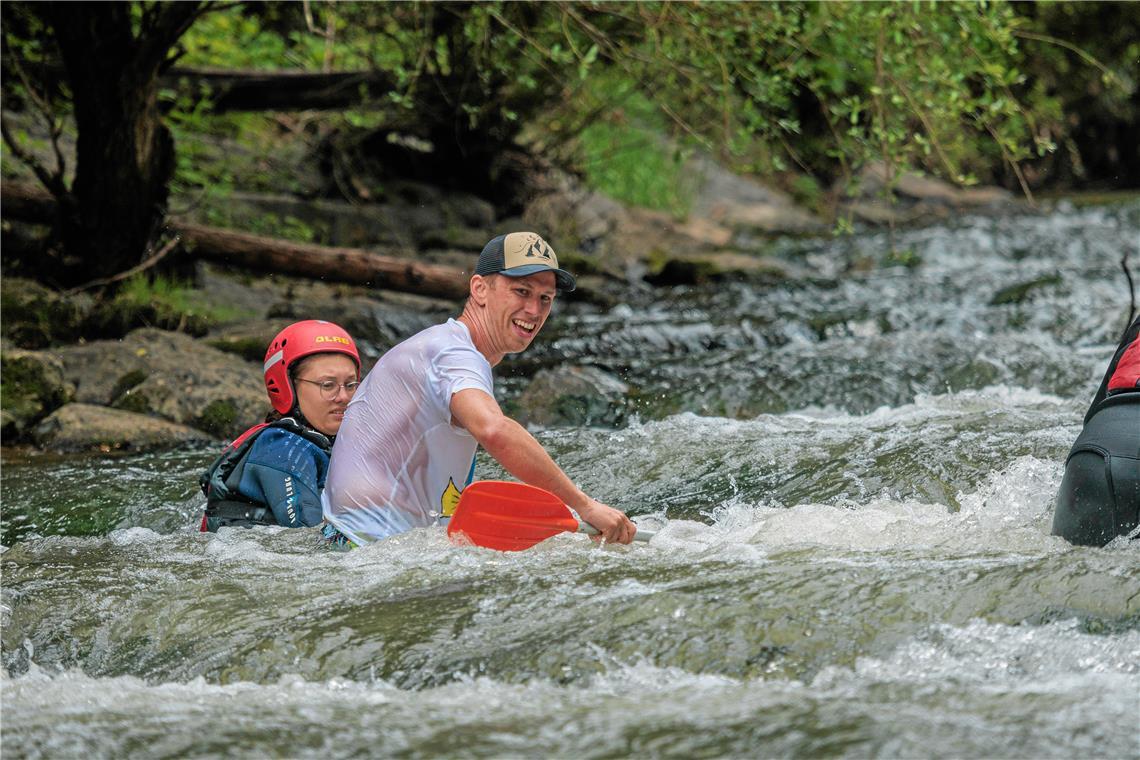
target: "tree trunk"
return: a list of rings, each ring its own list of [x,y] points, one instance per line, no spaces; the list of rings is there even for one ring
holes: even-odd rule
[[[137,36],[132,27],[132,6],[125,2],[67,3],[45,3],[44,13],[55,33],[71,91],[78,135],[76,173],[70,191],[60,199],[55,229],[66,256],[56,260],[47,278],[61,284],[75,284],[114,274],[137,264],[145,257],[163,218],[174,165],[174,143],[157,107],[158,75],[166,63],[167,52],[200,10],[197,2],[155,4],[141,9]]]

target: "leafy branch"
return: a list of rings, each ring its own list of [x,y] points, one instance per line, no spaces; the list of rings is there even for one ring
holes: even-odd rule
[[[12,134],[6,121],[0,120],[0,132],[5,143],[17,159],[31,170],[47,190],[58,200],[62,200],[68,192],[65,182],[66,164],[60,144],[63,131],[63,120],[57,115],[48,95],[40,92],[38,87],[32,83],[19,57],[13,53],[13,41],[5,32],[3,54],[4,65],[11,71],[15,71],[22,87],[22,91],[47,126],[56,165],[54,170],[48,168]]]

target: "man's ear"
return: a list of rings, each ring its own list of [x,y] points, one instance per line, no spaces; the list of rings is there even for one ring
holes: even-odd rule
[[[473,302],[481,307],[486,305],[489,293],[489,281],[481,275],[476,274],[471,277],[469,284],[470,297]]]

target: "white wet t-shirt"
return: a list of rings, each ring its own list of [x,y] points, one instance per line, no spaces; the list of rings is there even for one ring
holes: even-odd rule
[[[389,350],[365,377],[350,403],[335,441],[322,502],[324,518],[355,543],[374,541],[411,529],[435,524],[441,515],[450,514],[471,473],[477,442],[465,429],[452,425],[450,403],[455,392],[475,388],[493,396],[493,383],[490,362],[475,348],[466,325],[451,318],[447,323],[428,328]]]

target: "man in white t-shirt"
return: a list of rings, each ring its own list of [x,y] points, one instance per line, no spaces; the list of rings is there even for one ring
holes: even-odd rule
[[[547,319],[557,292],[574,290],[574,277],[559,268],[554,250],[536,233],[516,232],[494,238],[484,247],[469,285],[469,297],[460,316],[420,332],[389,350],[366,376],[350,402],[334,445],[322,502],[327,538],[361,544],[434,523],[450,514],[473,473],[475,452],[479,444],[517,479],[553,492],[600,532],[607,542],[630,543],[637,529],[624,513],[590,498],[574,484],[523,426],[504,415],[494,397],[492,370],[507,354],[527,349]]]

